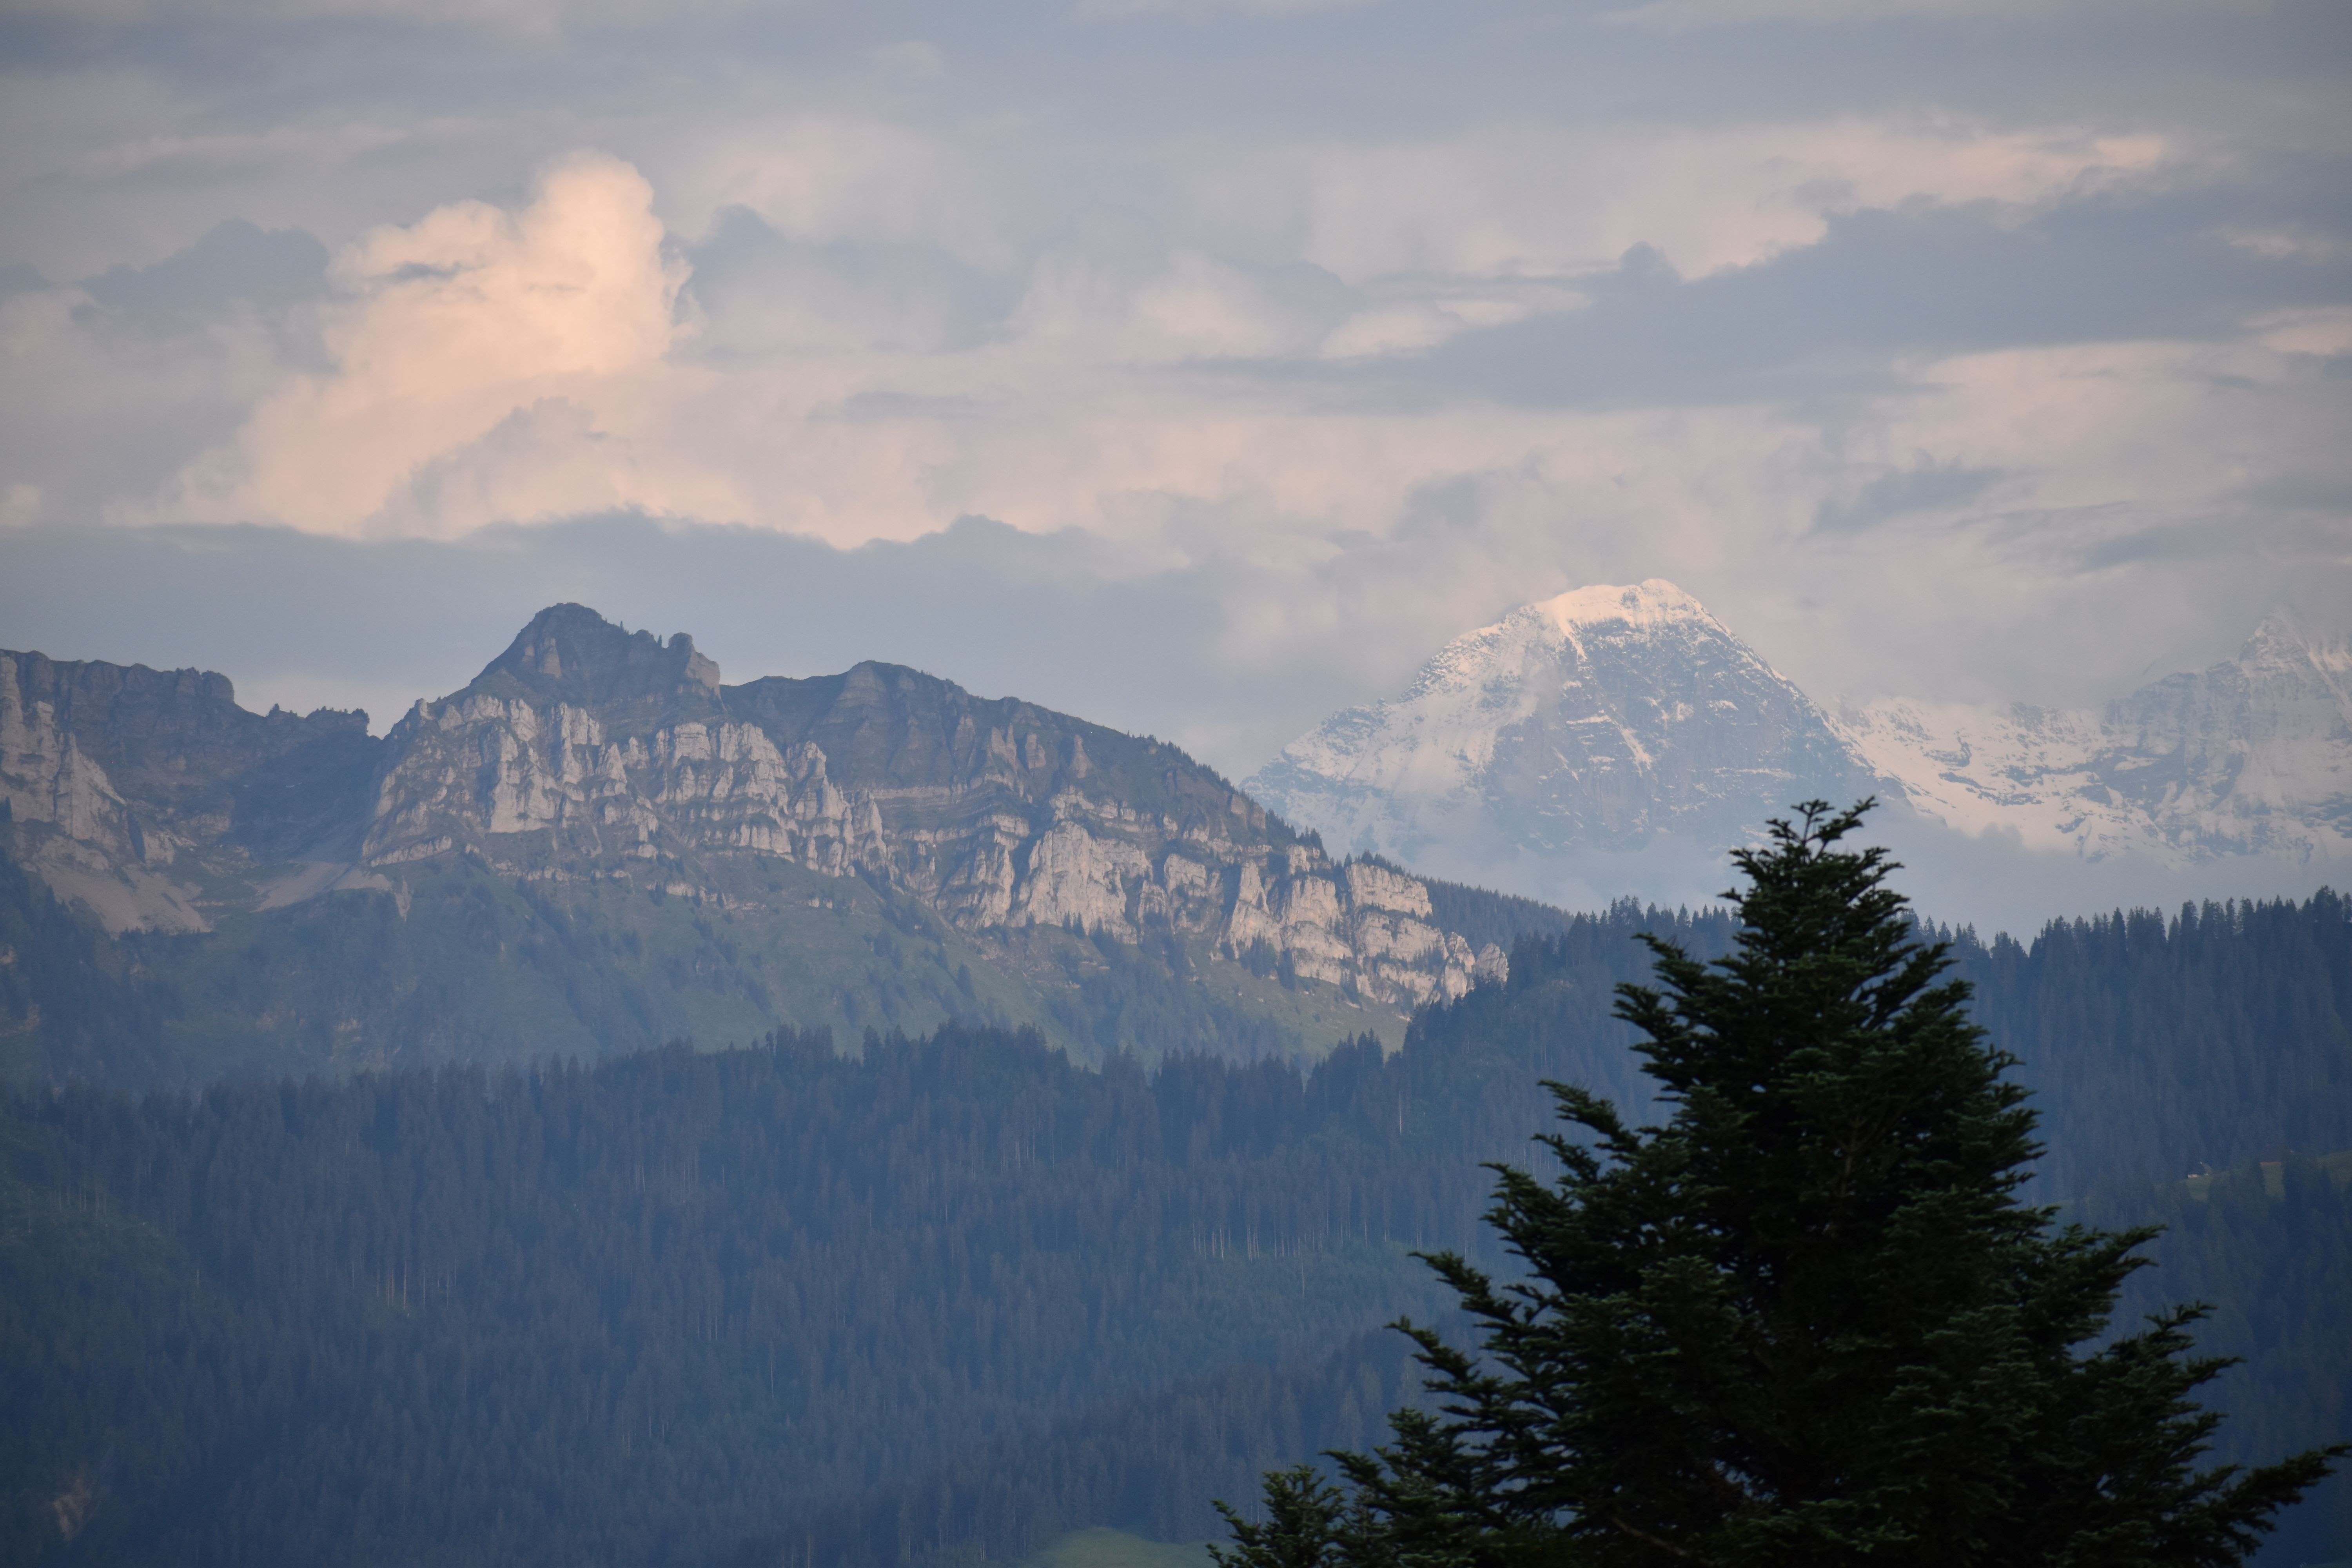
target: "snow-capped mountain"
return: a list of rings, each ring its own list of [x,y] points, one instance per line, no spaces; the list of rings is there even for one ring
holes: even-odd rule
[[[1886,700],[1842,713],[1843,728],[1870,766],[1898,780],[1915,807],[1964,831],[2014,830],[2028,848],[2070,851],[2091,860],[2127,853],[2177,865],[2248,853],[2310,860],[2352,854],[2352,648],[2280,613],[2262,625],[2236,659],[2159,680],[2095,712],[2044,710],[2022,705],[1984,709]]]
[[[1972,840],[2153,869],[2260,857],[2288,866],[2352,856],[2352,647],[2282,613],[2262,625],[2237,659],[2164,679],[2093,711],[1885,700],[1830,716],[1675,584],[1655,578],[1633,586],[1591,586],[1524,607],[1444,647],[1401,697],[1340,711],[1287,747],[1244,785],[1255,796],[1337,849],[1376,852],[1442,874],[1481,877],[1548,897],[1589,879],[1627,883],[1635,863],[1610,852],[1721,851],[1804,797],[1841,802],[1874,794]],[[1705,858],[1676,868],[1676,878],[1716,875]],[[1916,853],[1940,853],[1908,827]]]
[[[1663,834],[1717,847],[1741,841],[1792,801],[1816,795],[1841,801],[1885,788],[1826,715],[1688,595],[1663,579],[1633,586],[1589,586],[1520,609],[1444,647],[1401,697],[1339,712],[1285,749],[1244,787],[1294,823],[1318,830],[1333,850],[1370,851],[1418,863],[1435,853],[1449,866],[1515,854],[1553,858],[1643,848]]]

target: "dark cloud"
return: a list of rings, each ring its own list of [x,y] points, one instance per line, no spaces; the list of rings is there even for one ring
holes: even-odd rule
[[[2245,488],[2239,498],[2249,506],[2264,510],[2316,511],[2352,520],[2352,481],[2337,475],[2296,472],[2277,475]]]
[[[2255,549],[2294,568],[2286,591],[2335,594],[2352,603],[2352,506],[2316,517],[2249,512],[2137,528],[2087,543],[2080,552],[2076,569],[2088,573],[2161,563],[2209,563],[2233,560]]]
[[[22,262],[0,263],[0,300],[16,294],[45,289],[49,286],[48,280],[36,268]]]
[[[990,696],[1013,694],[1121,728],[1187,742],[1237,775],[1348,697],[1332,680],[1235,667],[1217,651],[1224,623],[1218,580],[1198,569],[1120,576],[1104,549],[1081,534],[1034,536],[975,518],[911,543],[873,543],[845,552],[806,538],[740,528],[674,527],[624,515],[530,528],[494,529],[457,542],[344,541],[256,527],[0,531],[0,646],[37,648],[54,657],[215,668],[236,679],[247,700],[369,705],[379,730],[409,701],[461,687],[539,607],[570,599],[633,626],[690,633],[734,682],[760,676],[827,674],[868,658],[919,667]]]
[[[720,356],[845,342],[888,349],[934,352],[968,348],[993,332],[1019,301],[1021,280],[971,267],[934,245],[835,242],[816,244],[787,238],[751,209],[737,205],[721,210],[706,238],[684,248],[692,268],[685,297],[706,316],[709,352]]]
[[[1644,254],[1631,255],[1615,274],[1578,281],[1593,303],[1584,310],[1465,334],[1389,374],[1399,380],[1539,406],[1599,407],[1787,400],[1892,390],[1897,356],[2149,338],[2219,338],[2235,331],[2252,312],[2352,300],[2352,260],[2261,254],[2221,232],[2245,205],[2232,196],[2200,194],[2158,198],[2111,198],[2065,205],[2024,221],[1995,205],[1875,210],[1832,217],[1822,241],[1752,266],[1684,282]]]
[[[1906,514],[1960,506],[1977,499],[2003,477],[2001,469],[1929,460],[1923,456],[1910,468],[1883,474],[1863,485],[1849,500],[1825,499],[1816,510],[1814,527],[1818,531],[1848,532],[1868,528]]]
[[[272,311],[323,295],[330,252],[315,237],[297,229],[267,231],[241,218],[219,224],[192,245],[152,265],[139,268],[119,265],[82,281],[79,287],[100,304],[159,332],[186,330],[237,303]]]

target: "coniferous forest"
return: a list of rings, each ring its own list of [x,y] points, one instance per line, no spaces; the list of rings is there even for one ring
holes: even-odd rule
[[[1615,984],[1648,977],[1643,931],[1713,957],[1731,943],[1729,917],[1619,908],[1519,942],[1507,979],[1419,1014],[1399,1052],[1366,1039],[1300,1069],[1181,1056],[1084,1068],[1022,1033],[955,1026],[919,1038],[780,1034],[744,1050],[669,1048],[594,1062],[232,1085],[141,1099],[87,1086],[11,1090],[0,1127],[0,1458],[8,1561],[148,1563],[907,1563],[1014,1560],[1067,1529],[1111,1523],[1171,1541],[1213,1533],[1213,1499],[1245,1500],[1265,1469],[1377,1442],[1418,1381],[1391,1317],[1444,1322],[1445,1294],[1411,1253],[1446,1247],[1507,1268],[1482,1226],[1496,1159],[1545,1168],[1528,1140],[1550,1123],[1540,1079],[1577,1082],[1641,1120],[1655,1109],[1613,1009]],[[2352,1384],[2352,911],[2326,893],[2305,902],[2215,906],[2052,925],[2031,943],[1952,939],[1978,1020],[2022,1060],[2046,1144],[2032,1195],[2101,1223],[2168,1225],[2118,1321],[2183,1298],[2214,1302],[2200,1348],[2245,1360],[2215,1384],[2225,1459],[2342,1436]],[[2292,1565],[2352,1557],[2352,1499],[2336,1480],[2291,1514],[2263,1561]]]

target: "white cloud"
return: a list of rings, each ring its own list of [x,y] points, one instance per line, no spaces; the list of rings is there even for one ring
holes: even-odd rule
[[[666,256],[648,184],[633,168],[608,158],[579,155],[545,171],[529,204],[512,213],[473,200],[440,207],[412,226],[379,227],[347,248],[333,265],[344,298],[325,326],[333,371],[294,375],[259,404],[236,442],[191,468],[174,501],[196,517],[263,520],[344,533],[390,526],[435,531],[596,505],[674,503],[684,496],[650,494],[630,429],[643,411],[644,377],[660,367],[677,333],[672,312],[684,270]],[[568,433],[570,456],[553,486],[489,479],[490,470],[548,472],[549,429]],[[481,498],[492,510],[419,502],[415,486]]]
[[[1290,153],[1309,259],[1350,281],[1415,273],[1461,277],[1556,276],[1607,268],[1635,245],[1651,245],[1686,278],[1750,264],[1821,239],[1832,215],[1918,201],[2039,205],[2098,182],[2149,177],[2179,157],[2158,133],[2096,134],[2063,129],[1996,131],[1960,121],[1843,121],[1685,129],[1574,131],[1538,126],[1488,129],[1447,141],[1302,149]]]
[[[818,244],[842,241],[929,244],[979,266],[1005,267],[1014,258],[990,204],[991,180],[969,155],[935,133],[879,119],[829,114],[803,114],[772,119],[731,120],[706,134],[688,138],[682,151],[665,161],[671,171],[664,193],[688,231],[704,228],[717,213],[730,205],[746,206],[787,237]]]
[[[2265,347],[2281,353],[2333,357],[2352,354],[2352,305],[2276,312],[2259,318],[2251,323],[2259,342]]]
[[[1198,252],[1180,252],[1143,277],[1083,255],[1054,254],[1041,259],[1010,325],[1015,337],[1052,347],[1077,363],[1170,363],[1192,360],[1260,358],[1299,352],[1314,341],[1318,324],[1273,297],[1244,271]]]
[[[2305,225],[2258,226],[2228,226],[2218,231],[2219,237],[2231,245],[2266,258],[2326,263],[2352,254],[2352,243],[2338,234]]]
[[[1427,298],[1376,305],[1349,317],[1322,342],[1319,352],[1327,359],[1342,360],[1404,354],[1432,348],[1468,330],[1508,325],[1538,315],[1580,308],[1588,302],[1582,295],[1559,288],[1521,289],[1507,296],[1440,294]]]
[[[2342,339],[2340,311],[2265,317],[2241,345],[2090,345],[1928,359],[1900,367],[1905,391],[1829,426],[1760,405],[1580,413],[1488,407],[1464,395],[1397,411],[1328,404],[1312,384],[1234,375],[1234,362],[1322,358],[1339,369],[1418,351],[1459,331],[1584,305],[1571,290],[1539,282],[1391,279],[1367,294],[1300,296],[1257,270],[1185,249],[1148,264],[1066,250],[1043,256],[1001,334],[962,347],[877,335],[889,310],[815,258],[771,279],[770,339],[735,317],[727,354],[688,353],[674,313],[681,281],[646,181],[625,163],[587,157],[557,165],[517,210],[460,202],[353,242],[335,264],[343,296],[327,323],[333,370],[287,376],[154,515],[278,520],[313,530],[452,535],[491,521],[553,517],[619,505],[808,532],[841,544],[914,536],[975,511],[1039,532],[1075,526],[1117,540],[1160,565],[1244,558],[1283,581],[1355,551],[1393,566],[1349,574],[1329,615],[1359,614],[1370,595],[1425,592],[1432,623],[1532,584],[1655,574],[1722,584],[1766,626],[1822,584],[1930,558],[1936,572],[1869,596],[1919,615],[1930,588],[2038,582],[2020,604],[2132,531],[2186,524],[2263,475],[2294,469],[2336,408],[2307,358]],[[1825,542],[1811,532],[1822,503],[1920,467],[2002,474],[2002,482],[1859,538]],[[2084,165],[2026,138],[1993,149],[1933,139],[1940,189],[2030,195]],[[1784,179],[1834,163],[1865,189],[1888,192],[1924,183],[1883,138],[1819,134],[1840,156],[1792,161]],[[1303,596],[1235,605],[1235,648],[1271,658],[1316,622]],[[782,185],[772,210],[814,234],[853,220],[822,181]],[[1429,542],[1424,498],[1460,491],[1480,531],[1467,554]],[[1822,635],[1820,679],[1854,650]],[[1909,686],[1940,676],[1923,660]]]

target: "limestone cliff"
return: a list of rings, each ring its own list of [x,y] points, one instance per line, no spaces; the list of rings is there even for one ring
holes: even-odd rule
[[[1504,954],[1441,928],[1423,882],[1373,862],[1336,863],[1222,778],[1171,747],[887,664],[867,663],[835,676],[728,685],[688,637],[630,633],[577,605],[544,610],[462,691],[417,704],[378,741],[361,714],[247,713],[223,677],[0,655],[0,773],[14,857],[110,928],[196,931],[234,914],[291,909],[352,889],[389,893],[404,913],[416,877],[467,866],[514,889],[611,887],[686,897],[751,920],[810,904],[808,876],[875,889],[985,944],[1029,930],[1072,931],[1128,946],[1173,940],[1221,959],[1267,965],[1396,1015],[1503,968]]]
[[[209,923],[206,907],[253,896],[248,877],[260,865],[287,858],[346,824],[357,801],[352,787],[373,753],[364,714],[320,710],[304,718],[278,710],[258,716],[236,705],[231,682],[218,674],[52,660],[37,653],[0,652],[0,817],[14,854],[66,898],[89,907],[109,929],[203,930]]]
[[[1478,971],[1504,962],[1436,929],[1421,882],[1370,865],[1336,865],[1243,794],[1175,749],[1011,700],[984,700],[910,668],[868,662],[838,676],[728,685],[687,638],[625,633],[580,605],[546,610],[463,692],[418,705],[391,731],[355,868],[373,873],[421,858],[464,852],[518,878],[658,875],[698,886],[714,861],[769,856],[830,877],[865,876],[917,899],[961,931],[1066,925],[1132,943],[1150,926],[1204,937],[1230,954],[1263,941],[1297,973],[1398,1008],[1462,994]]]

